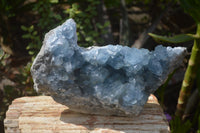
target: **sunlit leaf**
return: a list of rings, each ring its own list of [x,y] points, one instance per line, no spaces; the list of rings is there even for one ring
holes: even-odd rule
[[[32,55],[35,53],[33,51],[29,51],[29,54]]]
[[[29,44],[26,48],[28,51],[30,49],[30,45]]]
[[[32,24],[28,29],[29,32],[32,32],[34,30],[34,26]]]
[[[56,0],[50,0],[50,3],[58,3],[60,1]]]
[[[85,40],[88,41],[92,41],[93,38],[91,37],[86,37]]]

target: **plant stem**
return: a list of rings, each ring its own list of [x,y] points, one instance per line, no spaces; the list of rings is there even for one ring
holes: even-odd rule
[[[197,74],[197,71],[200,65],[200,39],[195,39],[191,54],[186,71],[183,82],[182,81],[182,86],[180,91],[177,105],[176,116],[178,116],[182,117],[186,106],[187,101],[190,95],[194,82],[195,79]],[[197,26],[197,35],[200,36],[200,23],[198,23]]]

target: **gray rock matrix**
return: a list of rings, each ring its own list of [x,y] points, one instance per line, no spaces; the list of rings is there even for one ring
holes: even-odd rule
[[[72,18],[64,23],[56,28],[48,32],[45,36],[42,48],[33,63],[31,70],[34,82],[34,88],[38,91],[52,96],[54,100],[67,106],[72,110],[77,112],[93,114],[126,116],[138,115],[141,111],[149,96],[152,93],[165,81],[168,75],[176,68],[181,65],[183,59],[186,53],[186,49],[182,47],[177,47],[173,48],[169,47],[157,46],[153,52],[146,49],[138,49],[125,46],[115,45],[110,45],[99,47],[82,48],[77,45],[76,25]]]

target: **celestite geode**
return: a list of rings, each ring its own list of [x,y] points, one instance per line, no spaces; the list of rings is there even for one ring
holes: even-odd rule
[[[110,45],[99,47],[82,48],[77,45],[76,27],[75,23],[71,18],[64,23],[46,34],[43,45],[32,66],[31,71],[34,82],[34,86],[36,90],[52,96],[56,101],[68,106],[71,110],[80,112],[93,114],[114,115],[124,116],[129,115],[138,115],[142,109],[147,100],[148,96],[152,93],[164,82],[168,75],[170,73],[181,64],[184,57],[186,49],[182,47],[177,47],[173,48],[169,47],[157,46],[153,52],[146,49],[142,49],[130,48],[126,46],[114,45]]]

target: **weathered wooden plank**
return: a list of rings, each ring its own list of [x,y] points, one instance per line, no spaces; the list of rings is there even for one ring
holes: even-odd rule
[[[151,95],[148,100],[148,101],[140,115],[136,117],[128,117],[108,116],[94,115],[82,114],[70,111],[67,107],[56,102],[49,96],[22,97],[14,100],[10,106],[6,114],[6,119],[4,120],[5,130],[6,133],[139,133],[169,133],[169,127],[164,114],[155,96]]]

